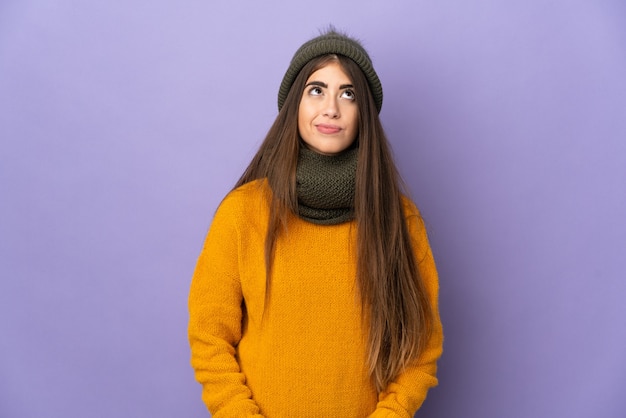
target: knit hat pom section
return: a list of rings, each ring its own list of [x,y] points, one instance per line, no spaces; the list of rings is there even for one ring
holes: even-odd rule
[[[367,52],[359,42],[347,36],[332,30],[329,32],[312,39],[305,43],[297,50],[283,79],[278,94],[278,108],[281,109],[284,103],[294,81],[298,74],[307,63],[313,59],[324,55],[333,54],[341,55],[349,58],[357,64],[363,72],[367,80],[376,105],[377,110],[379,113],[382,107],[383,95],[382,85],[373,67],[372,62]]]

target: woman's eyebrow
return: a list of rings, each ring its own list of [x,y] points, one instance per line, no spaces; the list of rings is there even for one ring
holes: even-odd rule
[[[318,81],[312,81],[308,83],[307,84],[305,87],[312,86],[312,85],[321,87],[326,88],[329,86],[325,83]]]

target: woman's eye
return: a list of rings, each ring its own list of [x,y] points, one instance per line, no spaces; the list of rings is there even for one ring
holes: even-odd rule
[[[341,97],[347,99],[351,100],[355,100],[355,95],[353,91],[351,90],[346,90],[342,93]]]
[[[322,89],[319,87],[313,87],[309,90],[309,94],[314,96],[321,95],[322,93]]]

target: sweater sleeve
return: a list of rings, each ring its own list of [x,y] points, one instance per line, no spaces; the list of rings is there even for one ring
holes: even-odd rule
[[[202,399],[214,418],[227,417],[261,417],[258,405],[253,401],[251,391],[246,385],[246,380],[236,359],[235,348],[241,338],[242,328],[242,292],[238,274],[239,235],[236,227],[233,210],[228,206],[228,197],[218,208],[207,236],[193,275],[188,302],[189,312],[188,334],[191,351],[191,364],[195,372],[196,379],[202,386]]]
[[[412,203],[407,203],[407,225],[412,238],[412,243],[418,264],[418,269],[427,291],[433,315],[432,334],[423,352],[380,394],[376,409],[369,417],[374,418],[412,418],[416,411],[420,408],[426,397],[428,390],[438,384],[436,376],[437,362],[443,351],[443,332],[438,307],[438,276],[433,255],[429,243],[424,223],[417,209]]]

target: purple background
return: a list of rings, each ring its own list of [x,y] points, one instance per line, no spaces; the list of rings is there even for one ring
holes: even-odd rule
[[[624,1],[498,1],[494,0],[258,2],[160,1],[3,1],[0,7],[0,417],[206,417],[189,363],[186,298],[195,261],[216,206],[241,173],[276,115],[276,96],[280,80],[295,49],[330,22],[364,40],[386,89],[382,117],[403,174],[426,219],[440,272],[442,316],[445,328],[445,352],[440,364],[440,382],[416,416],[434,418],[623,417],[626,413],[626,81],[626,8]]]

